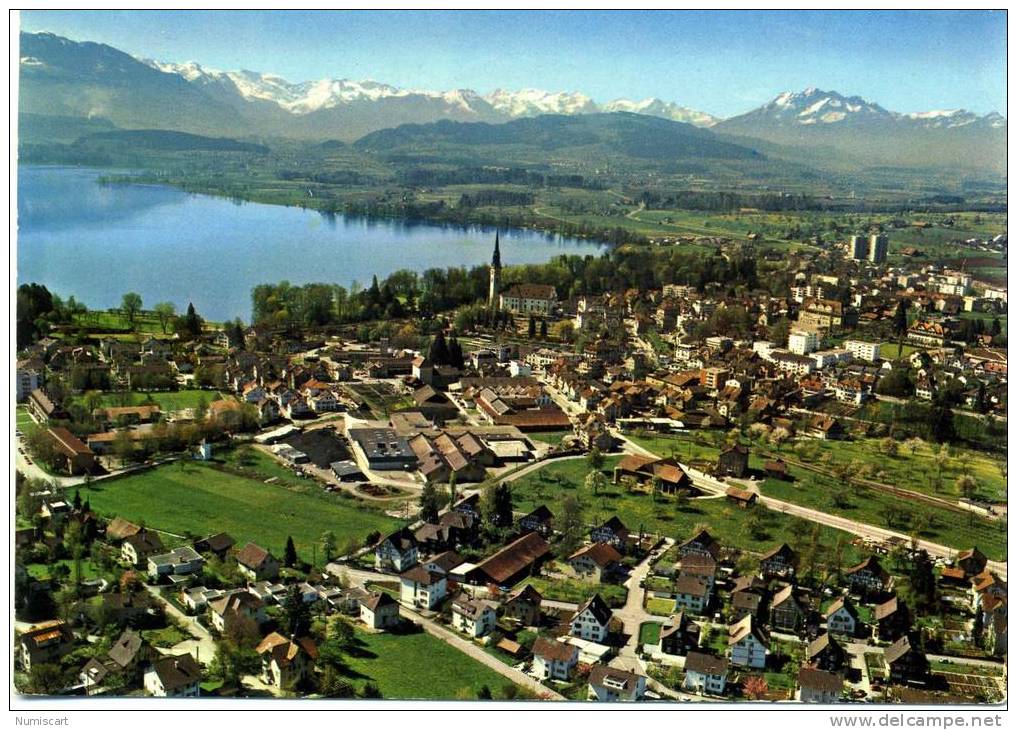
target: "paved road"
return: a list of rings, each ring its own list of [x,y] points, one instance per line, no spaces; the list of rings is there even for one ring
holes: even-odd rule
[[[198,661],[206,664],[211,661],[215,654],[215,643],[210,633],[198,622],[197,617],[188,616],[171,603],[166,600],[154,586],[146,585],[145,589],[157,599],[164,607],[166,613],[178,621],[193,638],[181,642],[167,650],[163,650],[163,653],[179,654],[184,652],[189,653]]]

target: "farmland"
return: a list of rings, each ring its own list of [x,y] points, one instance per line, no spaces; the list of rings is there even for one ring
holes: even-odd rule
[[[362,541],[372,531],[394,529],[398,521],[337,496],[318,491],[312,486],[283,486],[266,483],[205,465],[179,461],[126,477],[94,483],[82,491],[82,497],[89,499],[93,509],[108,517],[118,515],[173,534],[199,536],[220,531],[228,531],[240,544],[253,541],[281,556],[288,535],[293,537],[299,556],[311,561],[322,533],[331,530],[337,537],[339,546],[351,539]]]

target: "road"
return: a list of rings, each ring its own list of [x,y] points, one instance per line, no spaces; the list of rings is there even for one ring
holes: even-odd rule
[[[185,652],[192,654],[197,661],[207,663],[211,661],[215,654],[215,643],[209,631],[197,621],[197,617],[187,615],[163,597],[155,586],[146,585],[145,589],[162,604],[167,615],[172,616],[193,638],[186,640],[175,645],[164,653],[171,652],[178,655]]]

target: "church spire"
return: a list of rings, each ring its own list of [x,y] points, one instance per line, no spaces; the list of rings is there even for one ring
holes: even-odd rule
[[[496,236],[493,256],[492,259],[492,267],[501,268],[501,260],[499,242],[499,234],[496,230]]]

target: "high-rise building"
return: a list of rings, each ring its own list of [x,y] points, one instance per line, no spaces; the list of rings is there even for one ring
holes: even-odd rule
[[[499,236],[496,231],[495,245],[489,272],[489,306],[497,309],[499,300],[501,273],[502,266],[501,261],[499,243]]]
[[[886,236],[881,234],[874,234],[869,237],[868,260],[873,263],[885,263],[888,251],[888,240]]]
[[[860,235],[854,235],[850,237],[849,250],[850,259],[857,260],[866,260],[868,252],[868,242],[864,236]]]

